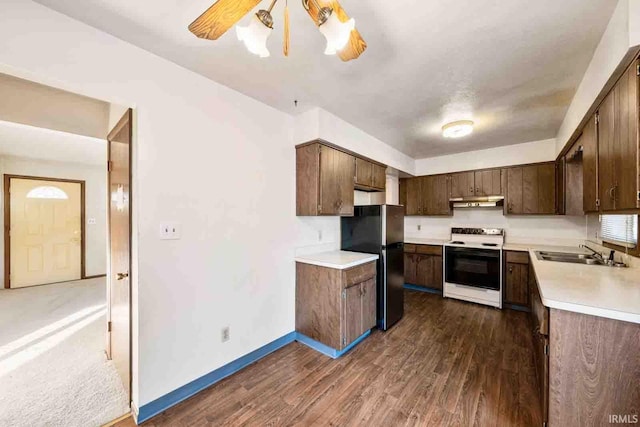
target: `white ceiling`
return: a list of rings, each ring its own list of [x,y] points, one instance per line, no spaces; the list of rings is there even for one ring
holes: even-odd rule
[[[0,121],[0,155],[11,156],[34,159],[78,163],[90,165],[106,165],[106,141],[99,139],[63,132],[4,121]]]
[[[280,0],[274,9],[275,31],[268,42],[271,58],[261,59],[248,53],[231,30],[217,41],[200,40],[187,31],[187,25],[212,4],[213,0],[38,0],[43,4],[159,55],[284,111],[294,114],[315,106],[325,109],[411,156],[418,158],[512,144],[555,137],[569,104],[616,4],[614,0],[420,0],[342,0],[343,7],[353,18],[370,48],[357,60],[345,64],[337,58],[323,55],[323,39],[297,0],[290,0],[292,42],[289,59],[281,55],[284,0]],[[444,140],[439,129],[445,122],[470,118],[476,122],[475,134],[459,140]],[[259,6],[268,8],[268,0]]]

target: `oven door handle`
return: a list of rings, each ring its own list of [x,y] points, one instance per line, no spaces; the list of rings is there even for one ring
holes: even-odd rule
[[[480,256],[489,258],[493,258],[500,259],[500,250],[485,250],[473,248],[465,248],[451,247],[447,247],[446,250],[447,253],[458,254],[464,254],[476,256]]]

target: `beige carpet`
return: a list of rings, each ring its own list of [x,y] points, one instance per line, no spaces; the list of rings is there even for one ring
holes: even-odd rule
[[[120,416],[129,411],[126,393],[112,363],[105,358],[105,333],[106,291],[104,278],[10,290],[0,290],[0,426],[54,426],[75,427],[98,426]]]

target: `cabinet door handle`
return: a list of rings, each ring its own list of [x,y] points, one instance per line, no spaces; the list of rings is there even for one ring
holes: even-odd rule
[[[470,193],[473,193],[474,191],[473,187],[470,187]]]
[[[513,273],[513,268],[511,265],[509,268],[509,272],[510,274]]]
[[[480,193],[480,192],[479,188],[477,188],[475,189],[476,195]]]

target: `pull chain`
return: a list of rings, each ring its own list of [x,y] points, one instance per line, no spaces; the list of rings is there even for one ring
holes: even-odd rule
[[[289,56],[290,38],[290,23],[289,19],[288,0],[285,1],[284,22],[284,29],[283,50],[284,56],[287,57]]]

